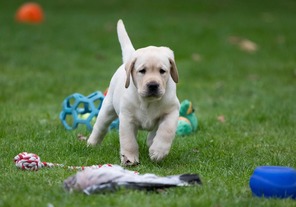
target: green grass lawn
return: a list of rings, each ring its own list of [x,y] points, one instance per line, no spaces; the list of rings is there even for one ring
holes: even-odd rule
[[[114,0],[106,1],[40,1],[45,11],[46,19],[44,23],[39,25],[18,24],[14,20],[15,11],[23,1],[2,1],[0,8],[0,161],[0,206],[214,206],[296,206],[296,201],[288,199],[267,199],[253,197],[249,187],[249,179],[256,166],[265,165],[275,165],[296,167],[296,57],[296,29],[295,25],[296,11],[296,2],[292,0],[280,1],[273,0],[255,1],[216,0],[188,1],[130,1],[126,2]],[[152,45],[165,45],[174,50],[180,77],[180,82],[177,89],[180,100],[189,99],[194,103],[199,121],[199,132],[187,137],[176,137],[169,156],[163,162],[155,163],[150,161],[145,143],[145,131],[139,134],[141,165],[130,169],[143,173],[154,173],[162,176],[183,173],[198,173],[202,178],[203,186],[170,189],[162,193],[150,193],[124,190],[111,194],[87,196],[79,193],[70,194],[64,191],[62,185],[63,180],[76,172],[63,169],[43,169],[36,172],[20,171],[14,166],[13,157],[24,151],[37,153],[43,161],[62,163],[69,165],[88,165],[109,163],[120,164],[118,133],[109,133],[100,147],[87,148],[85,143],[76,140],[77,133],[89,134],[84,127],[71,131],[66,131],[58,119],[63,99],[75,91],[87,95],[97,90],[104,91],[108,86],[109,80],[121,62],[121,53],[116,32],[116,23],[119,18],[123,19],[132,40],[136,48]],[[240,48],[232,39],[249,39],[257,45],[257,49],[252,52]],[[218,116],[224,116],[225,122],[217,121]]]

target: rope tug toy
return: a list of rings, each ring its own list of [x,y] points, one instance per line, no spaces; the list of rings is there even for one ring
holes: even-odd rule
[[[44,167],[61,167],[73,170],[81,170],[74,175],[64,180],[64,188],[70,192],[74,191],[83,192],[88,195],[98,193],[113,192],[121,188],[140,190],[145,190],[149,191],[154,190],[160,190],[173,187],[199,185],[203,184],[197,174],[183,174],[163,177],[148,173],[148,174],[139,175],[138,171],[133,171],[127,170],[118,165],[113,165],[109,164],[88,166],[65,166],[61,164],[45,162],[41,162],[40,157],[33,153],[23,152],[14,157],[15,164],[18,169],[32,171],[37,171]]]
[[[17,168],[23,170],[33,171],[37,171],[42,168],[47,167],[49,168],[58,167],[64,168],[72,170],[78,170],[82,171],[86,169],[97,169],[103,167],[113,167],[113,165],[111,164],[98,165],[86,166],[66,166],[63,164],[54,163],[46,162],[41,162],[41,160],[39,156],[37,154],[25,152],[20,153],[14,157],[14,161]]]

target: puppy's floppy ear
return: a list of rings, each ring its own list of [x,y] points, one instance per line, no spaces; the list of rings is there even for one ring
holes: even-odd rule
[[[178,83],[179,77],[178,72],[174,59],[174,53],[170,48],[166,47],[159,47],[162,48],[169,60],[171,66],[170,71],[171,76],[174,82],[177,83]]]
[[[126,79],[125,88],[128,88],[130,84],[130,77],[134,68],[135,62],[136,62],[136,58],[133,59],[127,62],[125,66],[126,74]]]
[[[175,62],[172,58],[169,58],[170,66],[171,64],[170,72],[171,76],[175,83],[178,83],[179,77],[177,68]]]

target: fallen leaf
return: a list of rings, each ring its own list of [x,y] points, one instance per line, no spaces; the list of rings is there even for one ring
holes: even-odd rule
[[[225,121],[225,119],[224,115],[221,115],[217,117],[217,120],[222,123],[226,122]]]
[[[242,39],[244,40],[240,41],[239,45],[240,49],[246,52],[253,53],[257,51],[258,49],[257,44],[247,39]]]
[[[197,53],[193,53],[191,57],[192,57],[192,60],[196,62],[200,62],[202,59],[201,55]]]
[[[231,44],[235,45],[243,51],[250,53],[253,53],[257,51],[258,49],[258,47],[256,43],[248,39],[236,36],[230,36],[228,39],[228,40]]]
[[[78,140],[81,141],[87,141],[87,137],[83,136],[82,134],[78,134],[77,137]]]

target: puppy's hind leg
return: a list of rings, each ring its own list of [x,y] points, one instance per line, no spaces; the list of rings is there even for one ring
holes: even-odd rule
[[[94,126],[91,134],[87,141],[87,144],[88,146],[93,145],[100,144],[108,131],[109,124],[110,126],[111,122],[117,118],[117,115],[114,109],[112,103],[111,105],[107,99],[105,99],[103,103],[102,107],[99,113]]]
[[[157,129],[152,130],[154,131],[150,131],[147,137],[146,143],[148,147],[149,149],[151,145],[152,145],[154,137],[156,136],[156,133]]]

